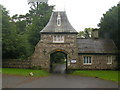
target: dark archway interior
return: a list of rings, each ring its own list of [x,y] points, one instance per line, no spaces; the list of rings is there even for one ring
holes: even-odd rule
[[[57,51],[51,54],[50,55],[50,72],[53,73],[66,73],[67,69],[67,54],[61,51]]]

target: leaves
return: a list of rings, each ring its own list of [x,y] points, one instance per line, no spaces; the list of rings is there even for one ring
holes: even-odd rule
[[[100,27],[100,28],[99,32],[100,30],[99,34],[101,38],[108,38],[112,39],[115,43],[118,49],[118,55],[117,59],[120,65],[119,59],[120,61],[120,41],[119,37],[120,31],[118,28],[120,26],[120,22],[118,22],[119,19],[117,18],[120,18],[120,4],[118,4],[118,5],[113,7],[106,12],[101,19],[101,20],[98,26]]]
[[[106,12],[101,19],[100,23],[98,25],[100,28],[99,32],[100,30],[99,34],[101,38],[107,38],[105,37],[113,39],[118,48],[119,50],[120,48],[120,42],[118,38],[119,34],[118,34],[120,31],[118,28],[119,25],[120,27],[120,23],[118,22],[118,18],[120,18],[119,14],[117,13],[120,13],[120,6],[118,3],[118,5],[113,7]]]
[[[85,28],[85,30],[84,31],[80,31],[78,34],[78,38],[91,38],[92,36],[92,30],[95,28]]]
[[[39,32],[45,27],[48,22],[49,19],[52,12],[52,6],[48,6],[48,4],[43,3],[38,5],[38,8],[31,8],[31,9],[28,14],[27,12],[26,15],[20,15],[16,14],[11,17],[9,15],[7,10],[1,5],[0,4],[0,8],[2,12],[2,43],[3,59],[13,58],[15,59],[19,58],[23,58],[23,59],[28,57],[31,56],[34,51],[34,48],[40,39],[40,34]]]
[[[56,52],[52,54],[51,53],[51,57],[52,63],[64,63],[66,61],[64,61],[66,58],[66,54],[65,54],[61,52]]]

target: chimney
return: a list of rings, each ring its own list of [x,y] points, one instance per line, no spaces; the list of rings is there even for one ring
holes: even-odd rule
[[[98,33],[99,29],[93,29],[92,32],[92,38],[97,39],[99,38],[99,31]]]

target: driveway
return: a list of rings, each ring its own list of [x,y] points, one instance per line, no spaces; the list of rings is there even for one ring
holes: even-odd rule
[[[59,64],[55,65],[55,67],[53,69],[53,73],[59,73],[64,74],[66,71],[66,64]]]
[[[113,82],[100,79],[91,77],[84,77],[78,76],[74,76],[63,74],[51,74],[50,76],[46,77],[39,78],[29,77],[17,76],[7,75],[3,75],[3,88],[118,88],[118,85],[117,84]]]

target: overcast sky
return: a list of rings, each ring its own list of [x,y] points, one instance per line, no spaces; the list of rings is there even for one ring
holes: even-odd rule
[[[64,10],[66,11],[68,18],[73,27],[78,31],[81,31],[85,29],[85,28],[89,28],[89,27],[93,28],[97,28],[97,24],[99,23],[101,18],[106,11],[112,7],[117,5],[119,1],[120,0],[48,0],[48,4],[51,5],[56,5],[55,9],[59,11]],[[8,9],[11,16],[15,14],[26,14],[28,11],[30,6],[28,4],[27,0],[0,0],[0,4],[1,4]]]

